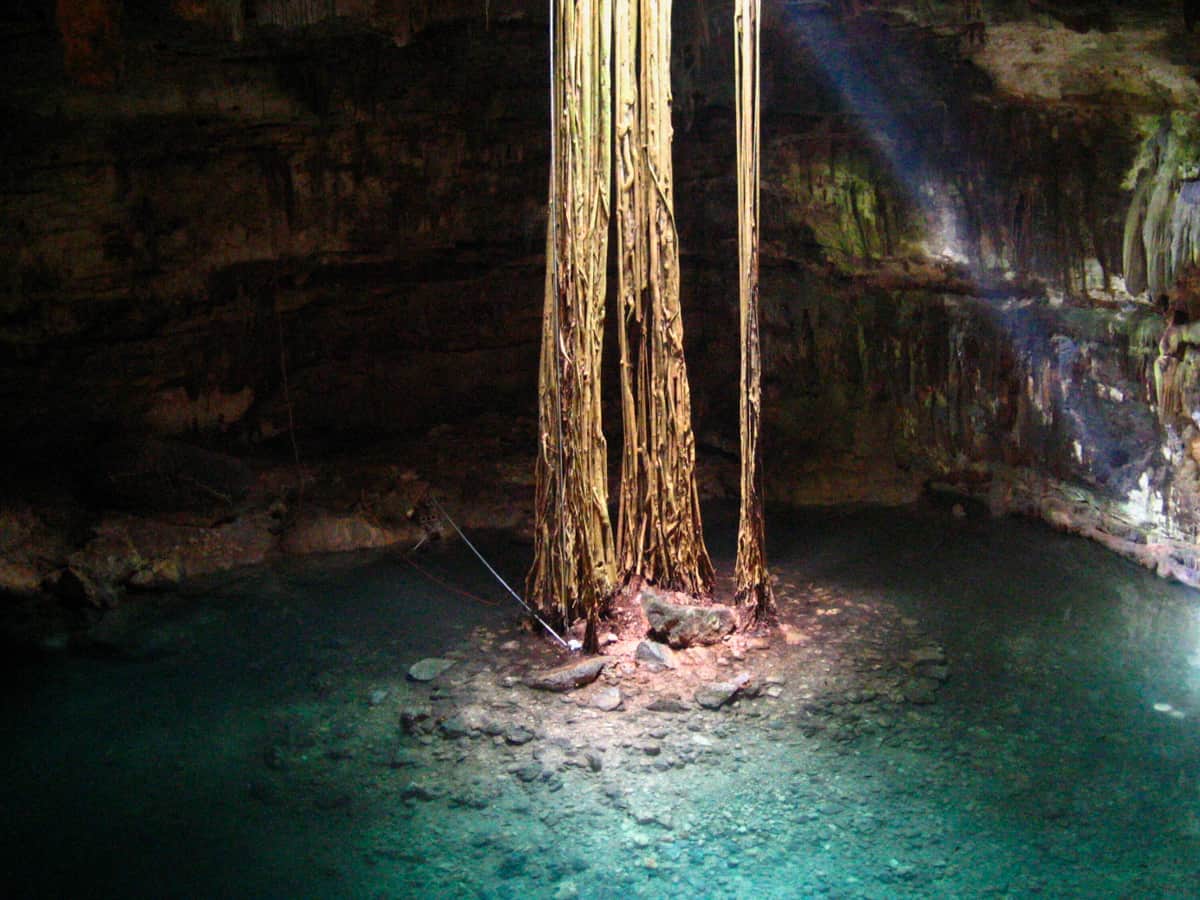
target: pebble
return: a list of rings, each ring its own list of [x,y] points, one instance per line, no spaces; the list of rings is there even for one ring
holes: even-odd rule
[[[590,705],[594,708],[605,712],[614,711],[620,708],[623,702],[623,698],[619,688],[612,686],[603,689],[597,692],[590,700]]]
[[[535,736],[531,730],[519,724],[514,724],[507,727],[503,733],[504,739],[509,745],[519,746],[529,743]]]
[[[412,665],[408,671],[407,676],[410,680],[418,682],[427,682],[431,681],[456,664],[453,660],[441,658],[426,658]]]

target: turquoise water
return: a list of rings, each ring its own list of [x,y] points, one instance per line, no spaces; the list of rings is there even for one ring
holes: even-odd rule
[[[0,877],[12,897],[109,897],[1192,897],[1200,895],[1200,610],[1195,592],[1162,581],[1080,540],[1023,521],[958,520],[928,509],[827,511],[772,517],[769,538],[785,618],[803,638],[731,663],[775,678],[775,693],[711,712],[684,701],[682,713],[646,710],[664,682],[632,668],[609,676],[625,695],[623,709],[604,713],[587,705],[588,688],[569,698],[533,693],[513,681],[530,654],[547,663],[552,652],[519,627],[510,603],[463,547],[449,546],[418,557],[429,574],[474,596],[451,592],[394,555],[336,557],[250,571],[127,607],[97,632],[104,645],[11,670],[5,684]],[[906,699],[915,647],[943,649],[948,675],[929,696]],[[488,535],[484,549],[518,585],[528,548]],[[456,659],[456,666],[429,686],[405,680],[408,665],[434,654]],[[426,710],[428,726],[402,729],[402,715]],[[532,739],[511,742],[504,728],[526,726]],[[730,542],[718,526],[713,547]]]

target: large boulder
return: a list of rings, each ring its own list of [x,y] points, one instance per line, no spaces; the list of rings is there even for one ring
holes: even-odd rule
[[[643,591],[641,598],[643,609],[647,617],[651,636],[677,649],[692,646],[716,643],[736,629],[736,618],[733,609],[720,605],[699,606],[675,604],[650,591]]]

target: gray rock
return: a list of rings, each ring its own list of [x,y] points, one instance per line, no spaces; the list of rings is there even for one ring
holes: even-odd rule
[[[401,790],[400,795],[401,799],[427,802],[435,799],[436,795],[429,787],[424,784],[416,782],[410,782]]]
[[[531,741],[535,736],[533,732],[527,728],[518,724],[514,724],[504,730],[504,737],[506,742],[511,745],[518,746],[523,745]]]
[[[720,605],[704,606],[681,605],[670,603],[651,591],[643,591],[641,595],[642,605],[649,621],[651,635],[677,649],[702,644],[713,644],[734,630],[737,622],[732,608]]]
[[[551,669],[531,673],[524,681],[527,686],[534,689],[558,692],[565,692],[592,683],[611,659],[602,656],[584,659]]]
[[[936,702],[936,696],[942,682],[929,678],[919,677],[907,682],[902,689],[904,699],[915,705],[927,705]]]
[[[388,767],[395,769],[413,767],[419,765],[419,760],[413,752],[405,747],[400,746],[395,748],[388,761]]]
[[[678,663],[673,652],[667,645],[653,641],[644,640],[639,643],[635,653],[635,658],[653,671],[660,671],[664,669],[673,669],[677,667]]]
[[[944,665],[934,665],[932,666],[925,666],[920,669],[921,673],[926,677],[931,678],[940,682],[946,682],[949,678],[949,667]]]
[[[432,722],[430,710],[426,708],[406,708],[401,713],[401,723],[402,731],[406,734],[414,734],[427,733],[432,730]]]
[[[389,691],[386,689],[375,689],[370,692],[368,699],[368,704],[373,707],[381,704],[386,700],[389,695]]]
[[[543,770],[540,764],[536,762],[530,762],[518,768],[515,773],[520,781],[527,783],[535,781],[543,776]]]
[[[614,686],[600,690],[592,697],[590,703],[591,706],[602,711],[614,711],[621,707],[623,700],[620,689]]]
[[[700,686],[694,691],[694,698],[699,705],[708,709],[718,709],[731,701],[739,691],[740,685],[735,681],[710,682]]]
[[[657,712],[680,713],[687,712],[692,708],[677,697],[661,697],[654,700],[646,706],[646,710]]]
[[[909,658],[913,665],[919,666],[927,664],[940,664],[944,663],[946,659],[944,649],[937,645],[927,645],[910,651]]]
[[[444,737],[451,739],[457,739],[471,736],[473,729],[469,722],[461,715],[455,715],[446,719],[440,723],[440,729]]]
[[[421,682],[428,682],[433,680],[450,668],[456,663],[452,660],[437,658],[426,658],[412,665],[408,671],[407,676],[410,680]]]
[[[601,772],[603,765],[603,756],[599,751],[592,749],[587,749],[584,754],[589,769],[593,772]]]

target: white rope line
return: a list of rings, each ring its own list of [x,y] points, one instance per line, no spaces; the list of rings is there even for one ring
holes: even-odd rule
[[[572,647],[526,603],[504,579],[467,537],[434,496],[429,492],[428,498],[459,536],[488,570],[511,595],[557,642],[570,651]]]

